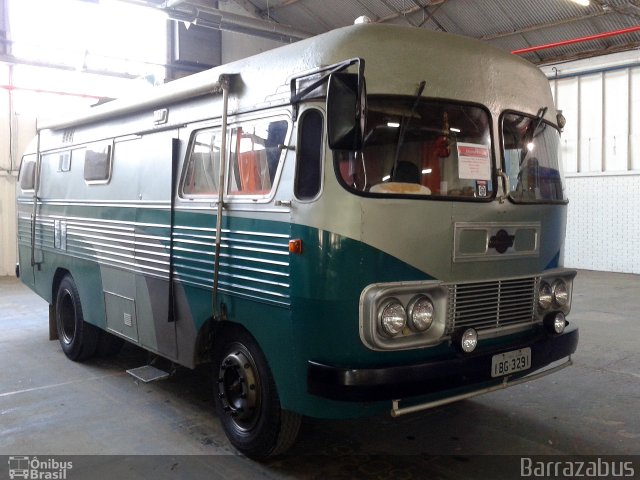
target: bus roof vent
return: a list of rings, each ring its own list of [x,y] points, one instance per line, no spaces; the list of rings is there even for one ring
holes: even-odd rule
[[[69,128],[64,130],[63,135],[62,142],[65,143],[72,143],[75,131],[75,128]]]

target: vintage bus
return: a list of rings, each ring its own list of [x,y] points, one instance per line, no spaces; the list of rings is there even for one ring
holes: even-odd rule
[[[50,304],[49,329],[71,361],[82,361],[98,353],[113,353],[126,340],[176,364],[190,367],[211,362],[216,411],[233,446],[258,460],[283,452],[294,442],[302,417],[346,418],[388,411],[395,417],[535,379],[570,365],[578,342],[578,329],[568,321],[575,271],[562,268],[567,203],[558,151],[563,118],[555,109],[547,79],[536,67],[517,57],[469,39],[412,28],[366,24],[344,28],[168,83],[136,99],[120,99],[91,108],[86,114],[42,126],[22,159],[17,196],[20,279]]]

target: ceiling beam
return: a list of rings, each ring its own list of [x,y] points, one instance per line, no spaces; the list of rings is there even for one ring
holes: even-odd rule
[[[423,5],[416,0],[411,1],[419,8],[418,12],[423,12],[423,18],[426,18],[429,13],[429,6],[435,6],[433,13],[447,0],[440,0],[437,4],[433,3],[430,3],[426,5]],[[442,24],[440,24],[431,14],[431,19],[433,22],[441,31],[446,32],[446,30]],[[413,22],[409,22],[413,25],[419,28],[427,21],[423,20],[422,22],[418,24]]]
[[[259,15],[264,18],[270,16],[270,12],[276,10],[292,5],[299,2],[301,0],[282,0],[279,2],[274,2],[274,5],[269,4],[267,9],[257,10]]]
[[[267,9],[260,10],[259,15],[263,18],[275,21],[270,15],[272,11],[287,7],[300,2],[300,0],[281,0],[280,2],[273,5],[271,5],[269,1],[268,5],[269,5]],[[314,21],[322,25],[326,32],[334,28],[334,26],[327,23],[324,19],[313,12],[302,3],[298,6],[305,11],[309,17],[312,17]]]
[[[272,5],[269,6],[270,9],[277,9],[285,7],[291,5],[300,1],[301,0],[282,0],[278,3],[274,3],[273,7]]]
[[[368,12],[368,15],[375,16],[374,12],[371,11],[362,1],[363,0],[355,0],[356,2],[360,7]]]
[[[579,53],[568,55],[560,55],[553,57],[544,58],[541,62],[534,62],[539,66],[549,65],[564,62],[583,59],[608,54],[633,50],[640,48],[640,42],[634,42],[622,45],[600,49],[584,51]]]
[[[613,12],[603,11],[581,16],[557,21],[534,25],[520,29],[479,37],[479,40],[488,41],[526,33],[569,24],[594,18],[610,14]]]
[[[233,0],[233,2],[240,6],[243,9],[252,15],[262,18],[261,12],[253,3],[248,0]]]
[[[447,0],[444,0],[442,3],[438,4],[432,9],[429,11],[425,10],[427,13],[426,17],[424,18],[418,26],[421,27],[430,20],[431,20],[439,8],[445,4]],[[441,26],[438,21],[437,25],[441,27]],[[435,23],[435,19],[433,19],[434,21]]]
[[[395,13],[390,15],[378,18],[377,23],[382,23],[399,18],[400,17],[405,17],[409,15],[413,14],[425,9],[426,7],[438,5],[445,2],[447,0],[432,0],[429,4],[425,6],[421,5],[417,5],[400,11],[393,8],[391,9],[395,11]],[[391,8],[387,2],[384,2],[386,6]]]

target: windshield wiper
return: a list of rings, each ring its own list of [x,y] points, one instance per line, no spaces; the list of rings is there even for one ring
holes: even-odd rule
[[[426,81],[424,80],[419,84],[412,107],[408,116],[409,117],[403,116],[401,123],[398,139],[394,160],[394,163],[392,173],[392,181],[395,180],[397,170],[397,166],[401,147],[403,143],[406,132],[417,107],[421,96],[424,90],[426,85]]]

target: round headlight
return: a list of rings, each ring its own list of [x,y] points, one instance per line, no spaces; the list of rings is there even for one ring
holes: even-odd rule
[[[407,317],[406,312],[402,304],[394,299],[387,302],[381,311],[380,316],[380,323],[383,333],[391,337],[395,336],[401,332],[405,326]]]
[[[539,294],[538,303],[540,308],[544,310],[548,309],[551,305],[553,300],[553,296],[552,287],[548,283],[543,281],[540,286],[539,290]]]
[[[434,314],[434,307],[432,302],[425,296],[419,296],[412,300],[408,307],[408,321],[411,329],[417,332],[423,332],[430,328],[433,322]]]
[[[563,307],[567,305],[569,300],[569,294],[568,290],[567,285],[564,280],[559,279],[554,282],[552,289],[553,293],[553,299],[557,305]]]
[[[469,353],[473,351],[476,347],[478,343],[478,336],[476,330],[472,328],[469,328],[462,333],[461,340],[461,348],[465,353]]]

